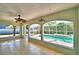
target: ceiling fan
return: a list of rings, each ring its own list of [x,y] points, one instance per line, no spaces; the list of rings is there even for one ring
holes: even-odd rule
[[[22,23],[26,23],[26,20],[21,18],[21,15],[18,15],[18,18],[15,18],[16,22]]]

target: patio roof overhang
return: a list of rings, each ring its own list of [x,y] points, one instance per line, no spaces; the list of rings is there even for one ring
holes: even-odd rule
[[[27,21],[30,21],[30,20],[32,21],[31,19],[33,19],[44,15],[51,14],[51,13],[55,13],[55,12],[62,11],[62,10],[68,9],[77,6],[78,4],[77,3],[72,3],[71,5],[70,3],[62,3],[60,4],[60,3],[45,3],[45,4],[42,4],[42,3],[36,3],[36,4],[33,4],[33,3],[12,3],[12,4],[11,3],[10,4],[7,4],[7,3],[2,3],[0,4],[0,22],[3,22],[4,23],[4,21],[6,22],[8,25],[9,23],[11,24],[15,22],[14,18],[17,16],[17,14],[21,14],[23,18],[25,18],[25,20],[23,22],[25,22],[25,20]],[[3,21],[3,20],[5,20]],[[7,22],[6,21],[7,21]]]

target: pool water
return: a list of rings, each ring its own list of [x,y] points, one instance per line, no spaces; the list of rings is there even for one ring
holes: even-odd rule
[[[73,38],[72,37],[68,37],[56,35],[44,35],[45,40],[46,39],[55,40],[62,41],[68,43],[73,43]]]

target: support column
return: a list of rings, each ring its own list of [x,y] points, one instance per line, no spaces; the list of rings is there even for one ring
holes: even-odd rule
[[[74,24],[74,44],[73,42],[74,46],[74,54],[76,54],[77,56],[78,52],[78,24],[77,19]]]
[[[77,40],[78,40],[78,55],[79,55],[79,7],[78,7],[78,29],[77,30],[78,30],[77,35],[78,35],[78,39]],[[78,5],[79,6],[79,5]]]
[[[30,40],[30,27],[28,25],[28,40]]]
[[[13,36],[15,36],[16,26],[13,25]]]
[[[23,38],[23,33],[22,30],[23,32],[23,27],[21,22],[20,24],[20,38]]]
[[[43,24],[41,24],[40,29],[41,39],[43,42],[43,33],[44,35],[43,30]]]
[[[66,23],[66,27],[65,30],[66,28],[66,33],[65,33],[67,36],[67,25]]]
[[[23,28],[22,31],[23,36],[25,39],[26,35],[26,25],[24,24],[22,28]]]
[[[58,26],[57,23],[56,23],[56,34],[59,32],[57,31],[57,27]],[[55,21],[56,22],[56,21]]]
[[[79,19],[78,14],[79,13],[77,8],[76,12],[77,10],[76,15],[77,17],[74,21],[74,48],[73,46],[74,50],[74,54],[77,55],[79,54],[79,32],[78,34],[79,30],[79,23],[78,25],[79,20],[77,19]]]

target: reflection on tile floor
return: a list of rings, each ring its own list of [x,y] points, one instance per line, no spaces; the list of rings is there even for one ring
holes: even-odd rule
[[[37,45],[33,43],[26,41],[28,40],[22,39],[18,39],[16,40],[11,40],[3,42],[0,43],[0,55],[60,55],[60,53],[54,51],[49,49],[42,46]]]

